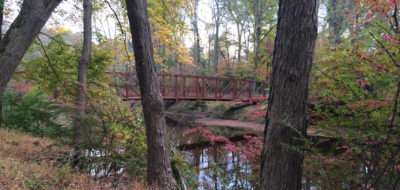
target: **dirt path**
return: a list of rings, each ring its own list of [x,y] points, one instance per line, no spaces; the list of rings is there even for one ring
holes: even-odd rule
[[[230,127],[234,128],[238,128],[254,130],[255,131],[260,132],[264,131],[264,129],[265,125],[252,122],[245,122],[233,120],[218,119],[206,117],[204,118],[196,119],[195,122],[196,123],[201,125],[212,126]],[[309,129],[308,128],[307,133],[310,135],[320,135],[315,130]]]
[[[264,124],[260,124],[251,122],[244,122],[233,120],[216,119],[214,118],[205,117],[205,118],[196,119],[195,122],[195,123],[208,126],[220,126],[236,128],[241,128],[250,129],[256,131],[263,131],[265,126]]]

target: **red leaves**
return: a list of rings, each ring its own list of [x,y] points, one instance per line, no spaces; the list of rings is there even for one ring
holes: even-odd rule
[[[344,146],[338,147],[335,149],[338,150],[345,149],[346,150],[350,149],[350,147],[345,145]]]
[[[266,47],[267,47],[266,51],[269,52],[273,52],[274,44],[274,43],[270,41],[266,41],[268,42],[265,42]]]
[[[266,112],[258,112],[260,113],[255,114],[250,117],[250,119],[255,119],[261,117],[266,117],[267,116]]]
[[[390,41],[394,41],[394,38],[393,40],[392,36],[386,34],[382,36],[382,39],[385,39]]]
[[[189,134],[190,134],[194,133],[199,132],[201,136],[210,140],[210,145],[216,145],[214,144],[219,143],[232,144],[232,142],[227,138],[226,137],[213,135],[213,134],[211,131],[199,126],[198,127],[189,129],[185,131],[182,135],[185,136]]]
[[[399,5],[399,2],[396,0],[389,0],[388,5],[392,7],[396,6],[394,5]]]
[[[386,65],[384,64],[379,64],[378,63],[377,68],[381,69],[385,69],[386,67]]]
[[[321,120],[327,120],[326,116],[325,116],[322,114],[318,114],[313,111],[313,112],[308,115],[307,118],[307,123],[313,125],[319,124],[317,123]]]
[[[371,62],[374,62],[372,58],[368,56],[364,53],[361,53],[361,59],[363,59],[367,60]]]
[[[375,100],[367,100],[365,101],[361,101],[357,102],[354,104],[349,104],[348,107],[351,108],[362,108],[373,109],[387,106],[387,103],[385,101]]]
[[[222,136],[217,136],[215,135],[210,131],[200,126],[198,127],[186,130],[183,134],[183,136],[194,133],[199,132],[201,136],[210,140],[210,145],[222,144],[226,144],[225,145],[226,150],[233,152],[237,152],[239,151],[243,153],[241,159],[245,160],[250,161],[251,165],[253,169],[260,168],[259,161],[258,159],[261,157],[262,142],[262,138],[254,136],[246,135],[242,136],[247,140],[247,144],[241,144],[240,142],[234,143],[227,138]]]
[[[263,75],[267,77],[268,78],[272,76],[268,73],[258,70],[255,71],[255,72]]]

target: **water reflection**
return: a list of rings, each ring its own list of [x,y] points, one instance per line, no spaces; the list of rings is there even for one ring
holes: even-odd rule
[[[258,170],[253,168],[243,153],[239,151],[235,152],[227,150],[224,145],[215,145],[209,146],[197,147],[190,150],[186,150],[182,151],[184,156],[192,165],[196,167],[196,171],[200,185],[199,189],[256,189],[256,185],[258,181]]]

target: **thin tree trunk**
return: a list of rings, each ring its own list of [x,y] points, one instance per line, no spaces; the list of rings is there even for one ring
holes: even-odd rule
[[[260,187],[264,190],[300,190],[302,185],[302,170],[303,154],[299,151],[295,150],[303,148],[304,142],[298,139],[302,135],[306,135],[306,110],[308,97],[310,73],[313,60],[315,43],[317,36],[317,8],[318,0],[302,0],[292,1],[280,0],[279,4],[277,33],[275,41],[273,64],[272,80],[269,103],[267,113],[267,118],[262,155]]]
[[[62,0],[24,0],[21,7],[19,14],[13,22],[9,28],[1,42],[0,47],[0,116],[1,114],[1,104],[2,96],[10,79],[23,57],[35,38],[43,27],[56,7],[60,4]]]
[[[229,50],[230,44],[229,46],[228,40],[227,33],[225,36],[225,42],[226,56],[225,61],[228,62],[230,61],[230,55]],[[228,33],[228,24],[226,21],[225,26],[225,32]],[[228,67],[229,69],[229,64]]]
[[[211,41],[211,36],[208,36],[209,40],[208,38],[208,70],[210,70],[211,60],[211,43],[212,39]]]
[[[194,13],[193,24],[195,44],[195,60],[196,64],[200,66],[200,63],[202,68],[204,71],[205,65],[203,64],[201,64],[201,59],[200,50],[201,52],[200,43],[200,38],[198,26],[198,12],[197,14],[198,8],[198,4],[199,0],[194,0]]]
[[[2,30],[3,18],[4,12],[3,14],[4,8],[4,6],[5,0],[0,0],[0,43],[1,45],[2,37]],[[2,96],[0,93],[0,126],[1,128],[2,120]]]
[[[329,0],[328,7],[328,20],[330,31],[330,35],[334,40],[334,47],[332,48],[336,49],[336,46],[340,43],[341,39],[341,33],[343,25],[344,18],[343,14],[345,10],[342,9],[346,8],[344,6],[345,3],[344,0]]]
[[[242,45],[242,32],[240,28],[240,23],[236,23],[237,27],[238,37],[238,61],[239,65],[241,63],[241,59]]]
[[[257,80],[257,76],[255,71],[258,69],[259,55],[260,46],[261,28],[261,19],[263,14],[263,10],[260,0],[256,0],[255,7],[256,5],[256,9],[255,28],[256,37],[255,42],[256,43],[255,50],[254,65],[253,70],[253,80],[255,81]],[[252,90],[255,91],[256,86],[256,82],[253,82]]]
[[[1,45],[2,35],[2,26],[3,22],[4,8],[5,0],[0,0],[0,43]]]
[[[249,31],[246,44],[246,80],[248,80],[250,75],[249,74],[249,70],[250,54],[250,38],[251,34],[250,36],[250,31]]]
[[[92,14],[92,0],[83,0],[83,9],[84,13],[83,22],[84,26],[83,41],[83,47],[81,56],[78,62],[78,73],[77,100],[76,105],[77,113],[77,117],[75,121],[74,132],[73,144],[76,150],[80,150],[79,146],[80,146],[82,142],[83,124],[83,120],[85,116],[86,95],[88,66],[90,62],[91,57],[92,45],[92,20],[91,22]]]
[[[159,82],[157,77],[153,53],[153,47],[151,39],[150,22],[149,24],[147,9],[147,0],[126,0],[127,9],[134,49],[137,75],[139,80],[140,90],[142,98],[142,105],[146,127],[147,145],[147,179],[150,186],[154,186],[161,189],[177,189],[177,184],[172,174],[169,152],[168,151],[167,135],[165,117],[164,103],[162,99],[159,87]]]
[[[219,35],[220,17],[220,13],[219,0],[215,0],[216,6],[216,12],[217,10],[215,24],[216,30],[215,34],[214,49],[214,75],[216,75],[218,74],[218,70],[219,52]]]

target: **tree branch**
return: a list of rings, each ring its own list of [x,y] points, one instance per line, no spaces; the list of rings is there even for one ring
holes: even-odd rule
[[[384,46],[382,42],[377,39],[370,31],[369,33],[376,42],[383,48],[390,58],[394,65],[396,65],[398,67],[400,67],[400,66],[396,61],[388,49]]]
[[[39,37],[37,38],[43,51],[45,56],[47,60],[47,62],[51,69],[53,73],[53,75],[54,73],[58,81],[62,84],[62,81],[58,74],[51,63],[51,61],[46,51],[42,42],[40,38]]]
[[[71,47],[75,49],[78,49],[72,45],[66,43],[58,40],[54,37],[49,35],[50,34],[48,34],[41,32],[39,34],[43,35],[56,42],[62,45]]]
[[[119,28],[121,32],[124,37],[124,47],[126,55],[127,55],[129,64],[132,65],[131,57],[130,57],[127,45],[127,38],[126,34],[123,29],[122,24],[122,23],[119,18],[117,13],[113,8],[111,4],[110,4],[108,0],[104,0],[110,9],[113,13],[117,21],[118,25]],[[133,48],[132,44],[129,41],[128,43],[131,48]]]

